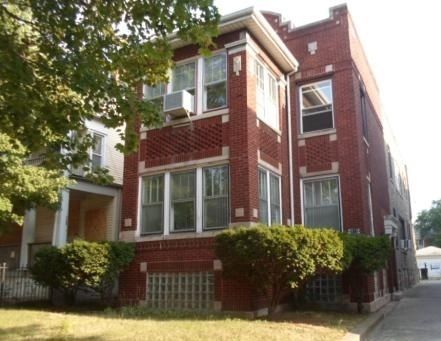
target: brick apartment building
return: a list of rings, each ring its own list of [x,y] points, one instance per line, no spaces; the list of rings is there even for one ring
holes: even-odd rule
[[[215,49],[210,57],[199,56],[197,47],[172,38],[176,65],[171,74],[170,83],[153,87],[143,86],[142,94],[146,99],[163,103],[165,95],[185,90],[195,96],[190,99],[190,109],[184,113],[166,109],[167,119],[162,128],[139,127],[140,148],[138,152],[125,157],[120,239],[136,242],[136,259],[120,279],[120,298],[125,302],[139,302],[154,307],[207,308],[265,313],[266,304],[252,287],[222,278],[222,265],[213,251],[213,237],[224,229],[258,223],[333,227],[338,230],[373,235],[389,234],[399,249],[399,220],[394,217],[391,201],[388,159],[378,89],[346,6],[331,7],[329,18],[297,28],[281,21],[280,14],[257,11],[251,8],[222,17]],[[391,260],[390,266],[367,279],[364,300],[368,309],[375,310],[389,300],[392,292],[412,285],[412,280],[398,284],[397,263]],[[350,304],[352,298],[344,276],[321,277],[309,285],[311,299],[327,303],[345,302]],[[407,177],[403,177],[401,201],[409,202]],[[410,216],[403,214],[404,228],[411,232]]]

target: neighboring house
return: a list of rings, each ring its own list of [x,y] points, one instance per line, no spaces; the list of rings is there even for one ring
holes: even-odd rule
[[[115,144],[121,141],[117,131],[107,128],[97,120],[86,122],[86,128],[95,135],[96,145],[90,151],[90,166],[107,168],[114,179],[113,184],[105,186],[92,183],[85,178],[82,169],[73,170],[69,176],[77,182],[61,192],[62,199],[59,211],[54,211],[41,207],[29,210],[26,213],[23,227],[16,226],[8,233],[0,237],[0,263],[6,262],[10,268],[23,267],[30,265],[37,250],[46,245],[62,246],[76,238],[80,238],[91,241],[116,240],[118,236],[120,218],[123,164],[123,155],[114,148]],[[36,165],[42,162],[42,158],[31,158],[27,162]]]
[[[236,226],[251,226],[259,222],[267,224],[304,224],[310,227],[327,226],[337,230],[378,236],[393,232],[384,228],[392,215],[386,148],[378,90],[346,6],[342,5],[330,9],[330,18],[296,28],[281,20],[281,15],[268,12],[262,13],[250,8],[221,17],[220,36],[215,39],[216,49],[210,57],[199,56],[197,47],[176,39],[171,40],[175,53],[176,68],[171,73],[170,84],[139,88],[145,99],[163,103],[167,120],[162,128],[139,127],[140,148],[138,152],[125,157],[121,239],[136,242],[136,259],[120,279],[120,297],[123,302],[142,303],[155,308],[210,308],[265,313],[266,302],[251,286],[222,278],[222,263],[214,256],[213,237],[222,230]],[[364,300],[368,310],[376,310],[390,299],[390,293],[400,287],[396,279],[397,267],[393,261],[390,266],[366,279]],[[311,299],[324,303],[354,302],[356,298],[348,289],[348,276],[322,276],[308,286]],[[407,223],[411,207],[408,212],[400,213]]]
[[[389,265],[397,269],[393,274],[392,282],[395,290],[404,290],[410,288],[418,282],[419,278],[419,271],[416,262],[415,252],[417,248],[417,241],[415,231],[412,222],[412,217],[407,169],[402,160],[391,131],[389,127],[385,128],[387,164],[388,182],[391,215],[386,219],[386,230],[391,236],[394,248],[394,261]]]
[[[441,279],[441,248],[431,246],[416,250],[416,257],[418,265],[419,270],[427,270],[428,279]]]

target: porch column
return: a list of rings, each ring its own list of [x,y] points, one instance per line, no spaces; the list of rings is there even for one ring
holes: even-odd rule
[[[22,232],[21,246],[20,253],[20,267],[27,267],[28,263],[29,255],[29,244],[33,242],[35,238],[36,218],[36,209],[33,208],[25,212],[24,220]]]
[[[54,222],[53,237],[52,244],[55,246],[60,247],[64,246],[67,242],[68,222],[69,200],[69,189],[64,189],[61,193],[61,205],[58,211],[56,212]]]

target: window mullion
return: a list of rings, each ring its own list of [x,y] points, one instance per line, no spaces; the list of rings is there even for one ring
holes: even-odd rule
[[[197,115],[202,114],[203,108],[204,80],[204,61],[203,57],[199,57],[196,61],[196,74],[197,72],[196,79],[197,79],[195,87],[196,105],[195,111]]]
[[[203,179],[203,175],[202,168],[197,168],[196,171],[196,230],[197,234],[202,232],[203,220],[202,216],[203,208],[203,185],[202,187]]]
[[[164,196],[163,201],[164,213],[163,211],[164,217],[164,225],[163,227],[164,235],[169,235],[170,229],[170,218],[171,214],[170,209],[170,202],[171,198],[170,193],[170,172],[166,172],[164,175]]]
[[[268,216],[267,218],[268,224],[270,227],[272,223],[271,214],[271,197],[270,178],[270,174],[267,170],[266,172],[266,176],[267,190],[267,197]]]

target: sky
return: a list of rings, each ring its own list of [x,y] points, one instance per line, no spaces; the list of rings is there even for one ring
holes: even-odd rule
[[[441,105],[427,100],[441,98],[441,1],[433,0],[421,0],[417,1],[405,0],[347,0],[347,4],[379,88],[382,104],[382,110],[387,122],[382,123],[390,125],[400,152],[400,158],[407,164],[413,215],[413,220],[421,210],[430,208],[432,200],[441,199]],[[227,14],[247,7],[254,6],[259,9],[282,13],[284,18],[299,26],[329,17],[329,8],[345,2],[336,0],[273,0],[269,1],[249,0],[214,0],[222,15]]]

